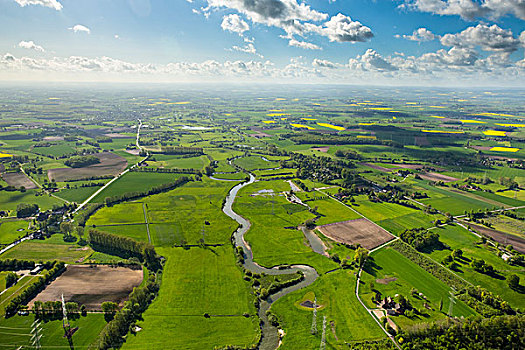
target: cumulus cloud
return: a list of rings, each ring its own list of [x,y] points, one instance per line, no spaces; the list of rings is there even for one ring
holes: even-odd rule
[[[479,1],[467,0],[405,0],[405,3],[399,6],[402,8],[442,15],[458,15],[465,19],[470,20],[477,18],[485,18],[496,19],[508,15],[512,15],[525,20],[525,0],[483,0]]]
[[[289,41],[289,46],[298,47],[303,49],[314,50],[321,50],[323,49],[319,46],[315,44],[309,42],[296,40],[296,39],[292,37]]]
[[[32,41],[22,41],[17,45],[21,48],[28,49],[36,50],[35,51],[45,52],[44,48],[41,46],[37,45]]]
[[[233,32],[238,34],[241,35],[250,29],[249,25],[242,19],[241,19],[239,15],[235,14],[229,14],[231,15],[224,16],[221,25],[222,30]]]
[[[320,68],[324,68],[333,69],[337,68],[337,66],[336,64],[332,62],[327,60],[323,60],[315,58],[312,62],[312,66]]]
[[[419,59],[423,62],[431,63],[439,65],[452,66],[471,66],[478,60],[479,56],[475,50],[468,48],[452,47],[449,51],[442,49],[434,53],[427,53],[422,55]]]
[[[19,4],[22,8],[23,7],[30,5],[38,5],[54,9],[58,11],[62,10],[63,6],[62,5],[59,1],[55,0],[15,0],[15,2]]]
[[[418,28],[410,35],[402,35],[403,38],[408,40],[420,42],[429,41],[431,41],[438,37],[429,30],[425,28]],[[397,38],[401,37],[398,35],[396,35]]]
[[[73,31],[74,33],[83,32],[89,34],[90,34],[90,29],[87,27],[83,25],[78,24],[74,26],[69,28],[68,29]]]
[[[374,36],[371,29],[343,14],[339,14],[330,18],[328,14],[313,9],[308,5],[304,3],[300,3],[296,0],[207,0],[208,6],[202,9],[205,14],[209,14],[211,10],[223,8],[234,10],[243,15],[252,22],[269,26],[280,28],[287,34],[284,37],[290,40],[290,45],[300,47],[307,49],[318,49],[312,44],[292,38],[296,35],[303,37],[308,34],[313,33],[326,37],[333,42],[363,42],[368,40]]]
[[[358,56],[355,60],[361,64],[363,68],[369,70],[390,71],[394,71],[398,69],[398,68],[394,66],[373,49],[368,49],[362,56]]]
[[[520,39],[514,37],[511,30],[505,30],[496,25],[489,26],[485,24],[480,24],[474,27],[469,27],[460,33],[454,34],[446,34],[441,39],[441,43],[445,46],[472,47],[479,46],[486,51],[491,51],[512,52],[517,50],[520,44]]]

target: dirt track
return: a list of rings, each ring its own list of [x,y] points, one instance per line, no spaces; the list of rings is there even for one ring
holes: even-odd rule
[[[115,268],[106,266],[91,267],[87,265],[70,265],[65,272],[54,281],[42,292],[28,304],[31,308],[35,301],[56,301],[61,299],[63,293],[65,301],[73,301],[85,305],[89,309],[100,309],[101,304],[106,301],[112,301],[122,305],[135,286],[137,286],[142,282],[143,274],[142,269],[134,270],[128,268],[120,267]]]
[[[317,228],[321,233],[334,241],[346,244],[355,244],[359,243],[363,247],[370,250],[387,242],[395,237],[379,226],[363,218],[362,219],[358,219],[320,226]]]
[[[112,175],[113,176],[117,175],[127,168],[128,163],[126,159],[120,156],[110,152],[104,152],[93,155],[100,159],[100,163],[81,168],[57,168],[48,170],[48,176],[50,180],[55,179],[58,183],[59,181],[76,180],[96,176]]]

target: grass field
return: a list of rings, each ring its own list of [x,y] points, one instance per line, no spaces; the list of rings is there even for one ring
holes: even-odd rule
[[[503,279],[511,274],[515,274],[519,276],[521,280],[525,280],[525,274],[520,266],[511,266],[497,256],[497,252],[496,248],[479,244],[480,239],[468,231],[457,225],[453,226],[447,225],[448,226],[432,231],[439,234],[442,242],[454,249],[461,249],[465,257],[469,259],[481,259],[493,266],[503,278],[494,278],[484,274],[474,271],[469,265],[469,260],[462,262],[458,262],[460,266],[455,272],[459,275],[475,285],[479,285],[494,292],[510,303],[514,307],[524,308],[525,304],[525,298],[517,292],[509,288],[505,279]],[[435,261],[442,261],[445,256],[450,254],[451,250],[435,250],[430,255]]]
[[[199,170],[203,168],[209,164],[209,159],[204,155],[193,157],[189,157],[185,158],[178,156],[174,155],[154,154],[153,157],[156,160],[154,161],[147,160],[148,165],[152,167],[177,168],[184,169],[195,169]]]
[[[30,334],[31,330],[31,326],[34,320],[34,316],[16,316],[6,319],[2,317],[0,320],[0,347],[12,349],[23,348],[31,348]],[[76,319],[71,319],[70,323],[72,327],[79,327],[72,337],[73,347],[76,349],[86,349],[94,342],[106,323],[102,314],[88,314],[87,316]],[[55,321],[42,322],[42,335],[41,344],[42,348],[69,348],[69,343],[64,336],[64,332],[61,319]]]
[[[183,175],[179,174],[157,173],[133,172],[129,172],[111,184],[103,191],[96,196],[92,201],[102,203],[108,197],[117,196],[129,192],[139,192],[146,191],[156,186],[174,181]]]
[[[21,294],[24,290],[28,288],[28,286],[36,280],[37,276],[30,276],[26,275],[19,279],[16,284],[5,290],[0,296],[0,315],[4,316],[5,312],[5,308],[9,303],[12,299]],[[5,283],[4,285],[3,287],[5,287]]]
[[[63,201],[47,195],[36,195],[38,190],[28,190],[25,192],[15,191],[11,192],[5,191],[0,191],[0,210],[5,210],[12,211],[16,210],[17,205],[21,203],[34,203],[38,204],[41,209],[46,210],[52,208],[56,204],[62,204]]]
[[[235,159],[234,163],[238,166],[247,170],[268,169],[275,168],[279,166],[278,162],[264,160],[261,156],[248,156],[244,157]]]
[[[356,278],[351,271],[341,270],[322,276],[310,286],[289,294],[275,302],[271,309],[280,319],[285,333],[281,349],[320,349],[321,335],[323,317],[327,316],[327,325],[326,334],[327,348],[343,348],[344,342],[364,340],[381,339],[385,336],[379,327],[358,301],[354,293]],[[317,327],[319,331],[317,335],[310,334],[310,329],[312,322],[312,310],[303,308],[299,304],[303,301],[308,300],[312,301],[316,296],[318,304],[322,305],[317,314]]]
[[[144,329],[136,335],[130,337],[122,349],[188,349],[211,349],[216,346],[236,345],[245,347],[258,342],[258,321],[250,292],[249,284],[242,279],[241,270],[236,266],[231,244],[211,249],[193,248],[186,250],[179,248],[171,248],[159,249],[159,253],[168,258],[164,271],[162,285],[159,295],[144,314],[144,320],[137,324]],[[169,334],[169,343],[162,338]],[[205,313],[210,314],[211,318],[204,318]],[[242,313],[248,313],[251,317],[244,317]]]
[[[23,259],[40,261],[41,260],[60,260],[69,263],[74,263],[79,260],[88,256],[93,252],[90,248],[86,246],[82,247],[77,244],[64,242],[62,234],[56,234],[43,241],[37,240],[31,240],[25,241],[4,253],[0,257],[2,259]]]
[[[66,189],[59,191],[56,195],[71,202],[81,203],[100,188],[101,186],[95,187],[82,187]]]
[[[360,218],[362,217],[343,204],[319,192],[300,192],[295,194],[306,204],[312,208],[317,207],[317,212],[323,216],[315,222],[317,225],[321,225]]]
[[[10,220],[4,219],[0,221],[0,244],[8,244],[13,242],[21,236],[25,236],[28,232],[28,227],[31,221],[21,220]]]
[[[373,261],[367,264],[362,274],[362,278],[363,284],[360,293],[363,301],[371,308],[378,307],[370,300],[374,294],[371,290],[371,283],[373,283],[375,289],[379,290],[383,297],[389,296],[393,297],[397,294],[401,294],[409,299],[413,306],[426,312],[426,316],[416,316],[411,319],[405,316],[397,316],[392,318],[396,323],[403,328],[422,322],[430,322],[439,319],[444,319],[447,317],[439,311],[440,300],[443,300],[443,311],[448,313],[450,302],[450,288],[439,280],[406,258],[398,252],[388,246],[373,253]],[[475,315],[476,313],[460,300],[456,300],[453,310],[453,315],[457,317]],[[435,310],[428,310],[423,307],[424,299],[413,297],[410,292],[413,287],[425,295],[429,302],[428,303]],[[389,282],[385,285],[377,282],[376,279],[394,278],[397,280]]]

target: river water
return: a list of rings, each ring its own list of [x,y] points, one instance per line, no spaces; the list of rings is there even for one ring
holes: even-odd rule
[[[255,273],[265,273],[269,275],[278,275],[294,273],[301,271],[305,277],[303,281],[292,286],[283,289],[278,292],[271,295],[265,300],[261,301],[258,314],[262,322],[261,328],[262,332],[261,341],[259,345],[259,349],[266,350],[273,350],[278,347],[280,338],[278,333],[278,329],[270,324],[266,315],[266,311],[270,308],[273,302],[290,293],[305,287],[311,284],[317,279],[318,275],[317,271],[312,267],[304,265],[294,265],[284,268],[279,269],[278,267],[268,268],[259,265],[253,261],[253,253],[249,245],[244,238],[245,233],[249,230],[251,223],[246,219],[233,211],[232,206],[240,189],[251,184],[255,181],[255,177],[250,173],[250,179],[246,182],[237,185],[232,188],[227,196],[223,209],[224,213],[239,223],[240,227],[234,232],[235,247],[242,247],[245,257],[244,268]]]

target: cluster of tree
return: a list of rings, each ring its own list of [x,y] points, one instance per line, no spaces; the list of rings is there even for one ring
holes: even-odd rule
[[[20,306],[30,300],[43,290],[48,282],[63,272],[65,268],[65,264],[62,262],[55,262],[54,266],[51,269],[44,272],[42,276],[37,278],[35,282],[31,283],[28,287],[10,301],[8,305],[6,305],[5,310],[6,317],[14,315],[17,311]]]
[[[163,168],[143,167],[136,167],[132,169],[129,171],[136,172],[158,173],[166,173],[187,174],[201,174],[200,170],[196,169],[188,168],[180,169],[182,168]]]
[[[198,147],[189,147],[167,146],[161,146],[161,153],[165,154],[178,155],[183,154],[196,155],[200,155],[204,154],[203,149]]]
[[[343,150],[339,149],[335,152],[335,156],[342,158],[354,160],[358,160],[362,159],[361,155],[357,152],[353,150]]]
[[[141,261],[145,262],[149,269],[155,271],[161,267],[159,259],[154,248],[151,244],[140,242],[130,238],[121,236],[114,235],[110,233],[99,231],[91,228],[88,233],[88,241],[90,245],[94,250],[126,258],[136,257]]]
[[[13,285],[18,281],[18,276],[16,273],[12,272],[8,272],[6,276],[5,277],[5,288],[8,288]]]
[[[275,281],[267,288],[261,288],[259,291],[259,298],[262,300],[266,299],[269,296],[276,293],[281,290],[285,288],[296,284],[299,283],[305,279],[304,274],[299,271],[298,271],[296,276],[285,281]]]
[[[416,228],[412,229],[407,229],[401,233],[400,238],[405,242],[409,244],[419,251],[429,250],[430,249],[441,246],[442,244],[439,239],[439,235],[424,228]]]
[[[100,159],[98,157],[91,155],[87,155],[85,156],[74,156],[65,161],[64,164],[68,166],[73,168],[77,168],[86,167],[91,165],[100,163]]]
[[[493,266],[485,262],[484,260],[480,259],[473,259],[470,264],[473,269],[478,272],[492,276],[496,273]]]
[[[120,348],[128,332],[134,332],[135,322],[140,319],[142,314],[157,295],[159,289],[159,285],[155,280],[155,276],[151,275],[146,284],[135,288],[121,310],[115,314],[113,318],[102,331],[99,335],[96,345],[97,349],[104,350],[112,348]]]
[[[19,218],[23,218],[32,216],[38,213],[39,209],[39,207],[37,204],[33,204],[21,203],[17,205],[17,217]]]
[[[129,192],[117,196],[107,197],[105,199],[105,206],[111,206],[118,203],[139,198],[161,193],[169,191],[182,185],[190,181],[190,178],[185,176],[179,178],[174,181],[169,183],[161,184],[150,189],[145,191]]]
[[[462,290],[458,297],[461,300],[485,317],[490,317],[503,314],[512,315],[517,312],[505,301],[499,296],[485,289],[478,286],[471,286]]]
[[[397,336],[397,340],[404,350],[437,349],[493,349],[508,350],[521,349],[525,348],[525,316],[521,315],[514,316],[503,316],[488,318],[479,318],[456,320],[450,320],[424,325],[419,325],[408,331]]]
[[[505,186],[509,189],[515,189],[519,188],[519,185],[513,178],[509,177],[500,177],[499,182],[501,185]]]
[[[462,289],[465,285],[465,282],[455,275],[437,263],[423,255],[409,245],[398,240],[391,243],[390,246],[391,247],[416,264],[432,275],[440,280],[447,285],[458,290]]]
[[[95,138],[98,143],[111,143],[113,141],[111,137],[105,136],[99,136]]]

